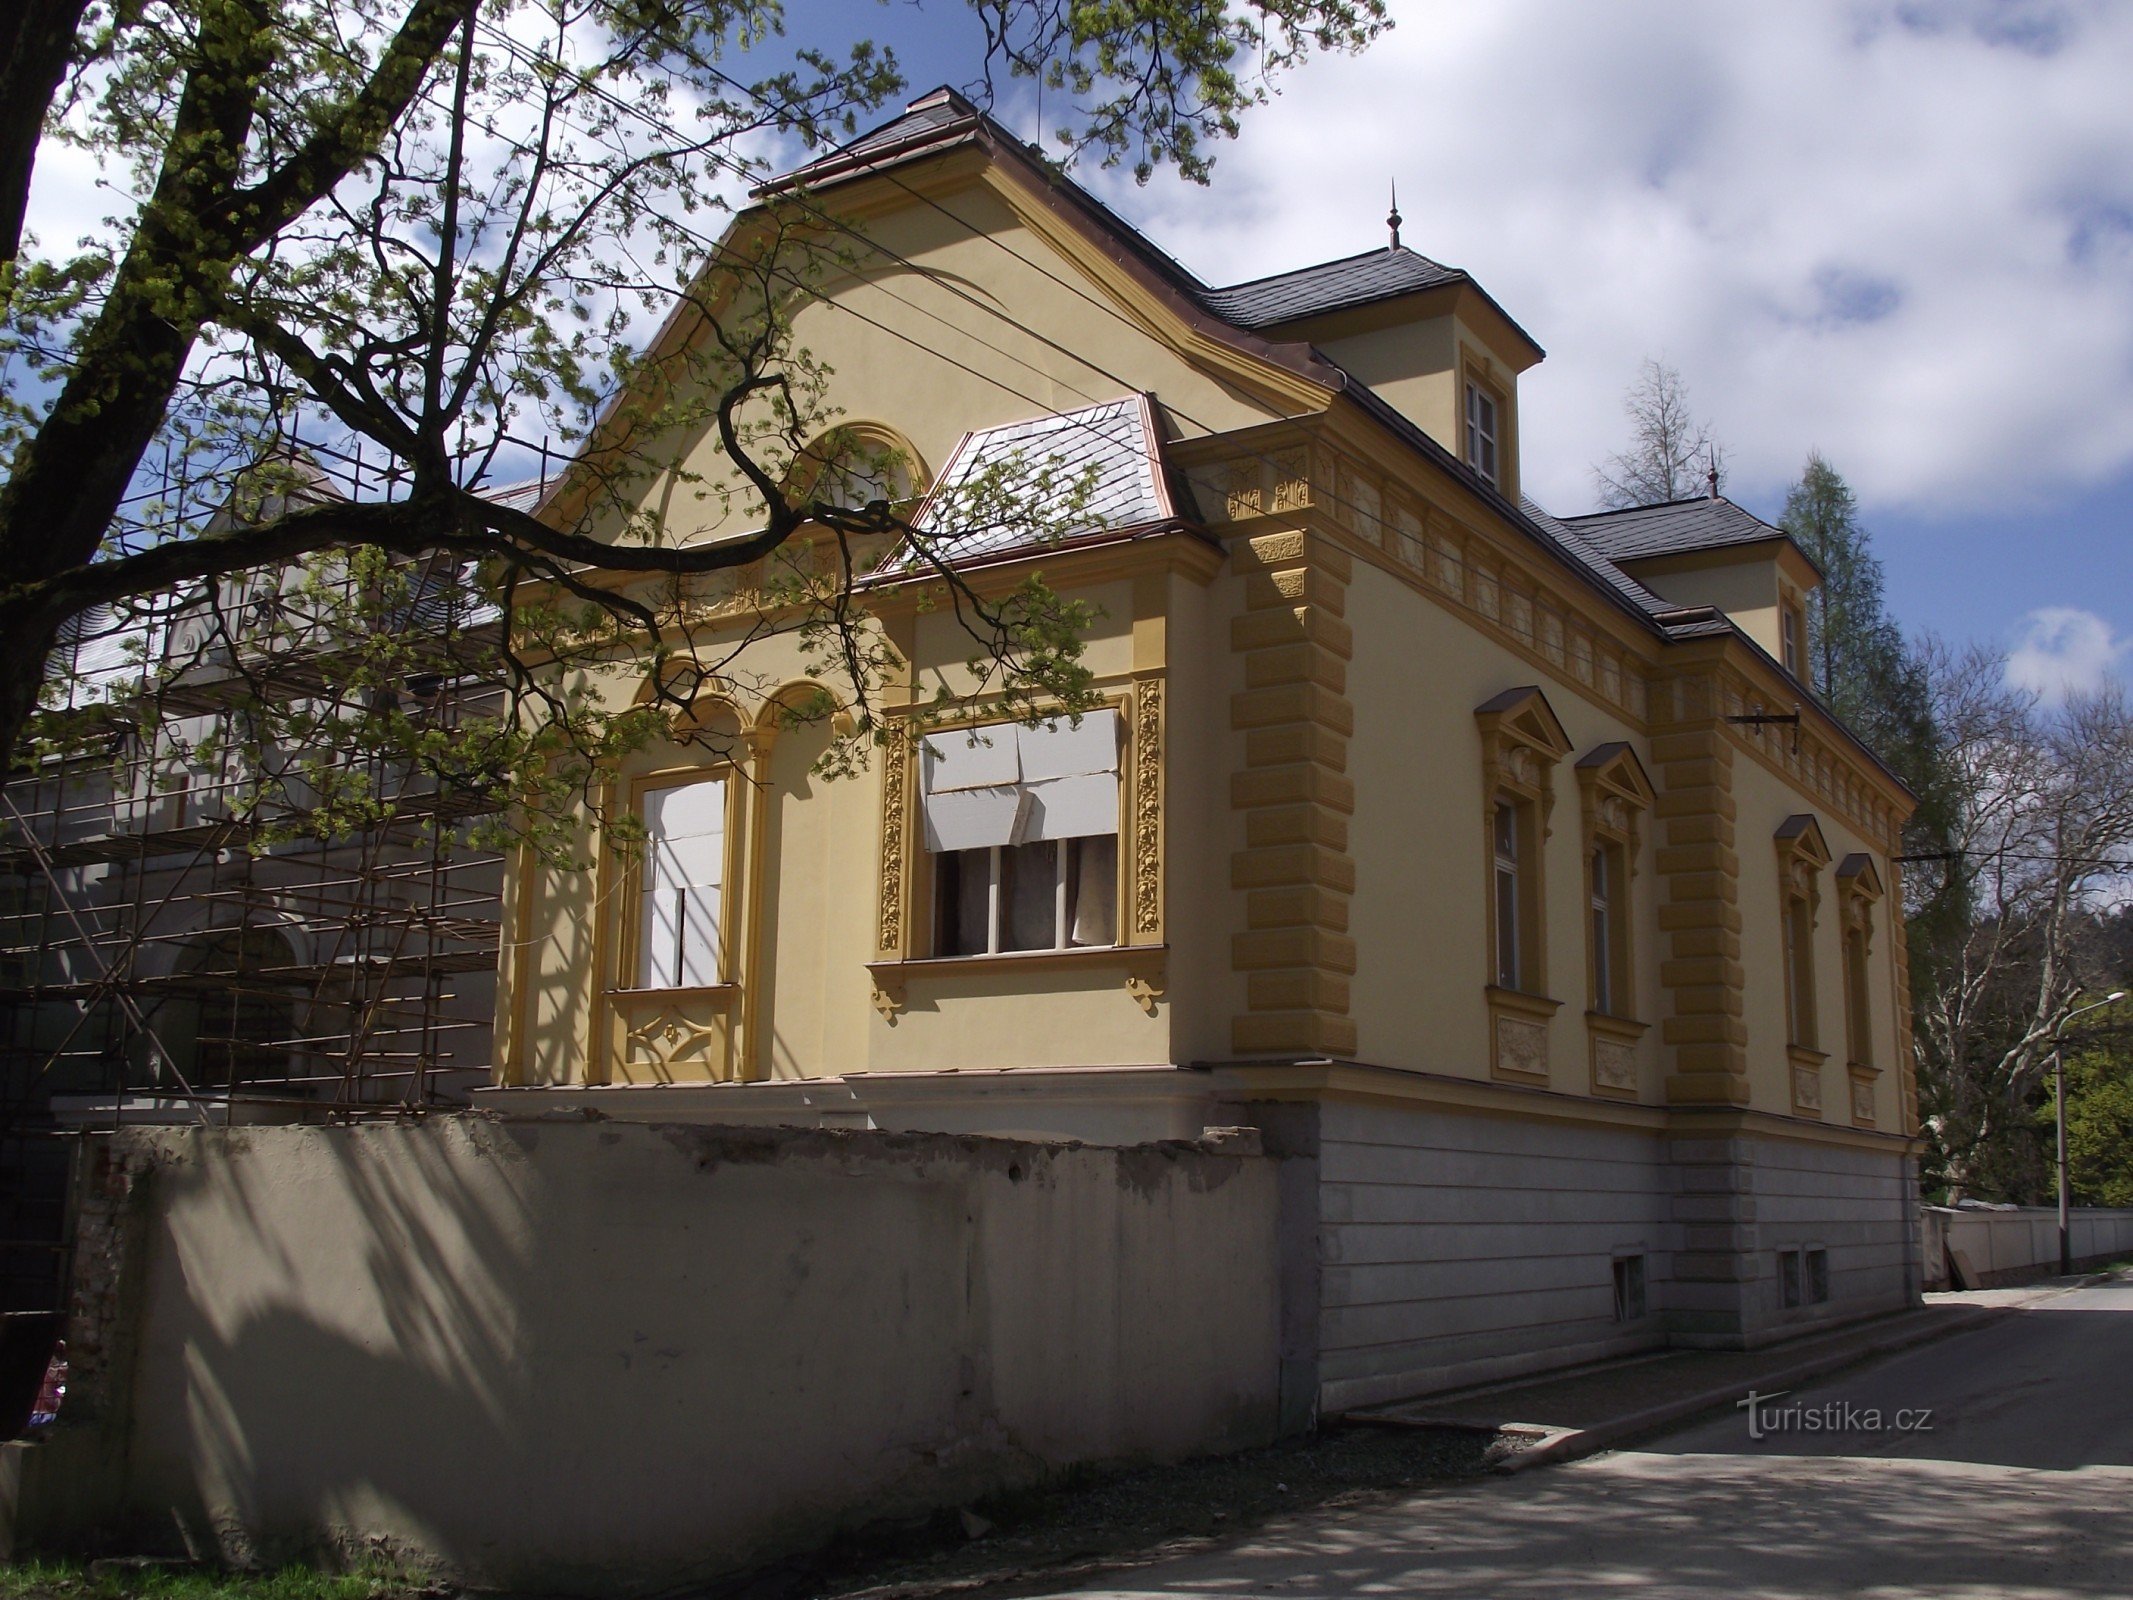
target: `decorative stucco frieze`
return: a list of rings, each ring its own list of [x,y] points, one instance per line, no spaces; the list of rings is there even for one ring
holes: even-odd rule
[[[1135,683],[1133,711],[1133,886],[1134,928],[1136,935],[1160,938],[1163,930],[1162,878],[1163,722],[1163,680],[1156,678],[1143,678]]]
[[[908,742],[900,727],[893,729],[883,748],[883,789],[878,911],[877,950],[885,956],[895,956],[903,951],[905,917],[908,796],[909,777]]]

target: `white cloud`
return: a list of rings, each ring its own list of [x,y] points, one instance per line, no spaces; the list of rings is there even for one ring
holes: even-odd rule
[[[1939,514],[2027,504],[2101,482],[2133,462],[2133,122],[2123,67],[2133,56],[2133,6],[2083,2],[1920,7],[1889,1],[1618,0],[1602,7],[1549,0],[1406,0],[1394,30],[1361,57],[1313,60],[1220,156],[1214,188],[1099,186],[1187,264],[1222,282],[1382,243],[1387,181],[1397,176],[1409,245],[1471,271],[1552,354],[1522,385],[1527,482],[1542,500],[1570,511],[1590,502],[1589,464],[1622,442],[1621,391],[1647,353],[1673,361],[1728,446],[1736,490],[1774,495],[1818,446],[1871,502]]]
[[[2050,702],[2059,702],[2069,694],[2092,692],[2101,687],[2133,647],[2133,640],[2118,638],[2104,618],[2080,608],[2056,607],[2033,611],[2023,619],[2017,643],[2009,654],[2004,675],[2011,686],[2036,692]]]

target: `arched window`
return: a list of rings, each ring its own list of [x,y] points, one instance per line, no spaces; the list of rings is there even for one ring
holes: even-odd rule
[[[194,947],[179,969],[193,992],[188,1010],[192,1036],[189,1051],[176,1039],[167,1040],[192,1090],[201,1093],[228,1092],[244,1087],[283,1083],[290,1075],[291,1045],[297,1034],[296,1008],[301,986],[292,981],[294,958],[286,939],[269,928],[251,927],[210,932]]]
[[[926,482],[925,470],[914,449],[901,435],[877,423],[845,423],[826,432],[808,446],[794,472],[794,490],[804,498],[843,510],[860,511],[882,502],[895,512],[907,515]]]

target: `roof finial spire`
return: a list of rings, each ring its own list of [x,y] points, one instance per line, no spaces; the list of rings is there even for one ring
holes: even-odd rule
[[[1719,498],[1720,474],[1716,456],[1715,445],[1707,445],[1707,467],[1706,476],[1708,499],[1715,501]]]
[[[1388,249],[1395,250],[1400,249],[1400,227],[1403,220],[1397,206],[1396,180],[1391,180],[1391,207],[1387,219],[1390,236]]]

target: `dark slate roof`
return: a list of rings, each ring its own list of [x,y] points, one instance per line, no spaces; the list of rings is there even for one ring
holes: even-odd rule
[[[1472,281],[1464,271],[1442,265],[1404,247],[1393,246],[1219,289],[1200,288],[1197,297],[1211,310],[1233,324],[1254,331],[1335,310],[1375,302],[1446,285]]]
[[[839,147],[831,154],[835,157],[848,158],[867,155],[891,148],[967,121],[977,115],[975,108],[944,87],[911,102],[905,113]]]
[[[1202,309],[1246,333],[1256,333],[1331,311],[1473,280],[1467,274],[1401,247],[1382,249],[1223,288],[1210,287],[1074,182],[1052,171],[1051,180],[1061,193],[1099,219],[1114,239]],[[1514,521],[1626,609],[1673,637],[1730,629],[1728,621],[1706,608],[1680,609],[1643,586],[1617,566],[1611,552],[1583,525],[1594,519],[1557,520],[1530,502],[1517,508],[1361,381],[1345,375],[1351,398],[1483,496],[1497,501]],[[942,88],[911,102],[904,114],[756,191],[763,196],[797,184],[832,180],[872,166],[888,165],[990,135],[1018,151],[1022,144],[956,92]],[[910,558],[905,553],[884,564],[891,570]],[[1320,353],[1315,359],[1340,370]]]
[[[1468,274],[1397,245],[1221,288],[1208,286],[1071,180],[1054,173],[1053,182],[1080,202],[1101,214],[1122,238],[1205,310],[1243,330],[1258,331],[1317,315],[1448,285],[1473,282]],[[945,86],[911,102],[904,113],[765,186],[765,193],[790,185],[821,181],[976,137],[989,120],[970,102]]]
[[[1552,538],[1571,559],[1646,614],[1655,617],[1678,610],[1675,604],[1658,595],[1625,573],[1573,527],[1550,514],[1529,498],[1521,497],[1521,508],[1527,518]]]
[[[1566,521],[1611,560],[1619,562],[1756,543],[1789,536],[1724,497],[1700,497],[1574,517]]]
[[[957,143],[976,136],[986,120],[977,108],[956,92],[943,86],[910,102],[903,113],[757,188],[760,195],[831,179],[878,161],[892,161],[927,145]]]

